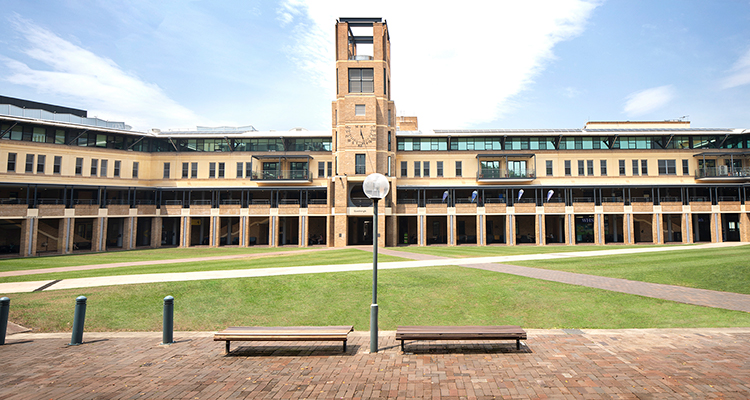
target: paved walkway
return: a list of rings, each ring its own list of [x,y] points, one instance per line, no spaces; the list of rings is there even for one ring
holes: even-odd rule
[[[379,263],[379,269],[419,268],[429,266],[458,265],[529,277],[626,293],[696,305],[750,312],[750,295],[723,292],[611,278],[543,269],[516,266],[505,263],[516,261],[640,253],[735,246],[743,244],[731,243],[715,243],[686,247],[680,246],[632,248],[557,253],[469,258],[446,258],[389,249],[378,250],[383,253],[396,256],[418,258],[418,261],[410,261]],[[371,263],[272,268],[152,274],[129,275],[8,283],[0,283],[0,294],[5,294],[46,290],[57,290],[114,285],[216,279],[242,278],[285,275],[369,270],[373,267]],[[371,250],[371,247],[358,247],[363,250]],[[212,259],[216,257],[207,257],[203,260]],[[164,260],[172,263],[176,260]]]
[[[0,399],[14,400],[41,399],[354,399],[377,398],[406,399],[517,399],[540,398],[565,399],[750,399],[750,329],[741,329],[578,330],[531,330],[521,350],[516,352],[514,342],[407,342],[407,353],[401,352],[393,332],[380,332],[380,351],[369,355],[369,332],[356,331],[351,334],[347,353],[341,353],[341,344],[329,342],[274,342],[238,343],[231,355],[223,356],[224,343],[212,342],[211,333],[175,332],[176,344],[160,345],[161,333],[85,333],[83,345],[69,347],[70,334],[20,334],[9,336],[5,346],[0,346]]]

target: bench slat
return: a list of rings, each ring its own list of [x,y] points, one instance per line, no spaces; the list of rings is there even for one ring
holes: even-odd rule
[[[527,340],[527,333],[519,326],[398,326],[396,334],[396,340],[401,340],[401,347],[404,351],[404,340],[468,340],[472,339],[477,340],[516,340],[517,349],[520,349],[520,340]]]

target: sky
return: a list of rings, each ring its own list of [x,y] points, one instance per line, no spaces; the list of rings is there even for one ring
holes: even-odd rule
[[[335,97],[334,31],[338,17],[379,17],[387,21],[391,42],[391,86],[398,116],[418,116],[420,129],[555,129],[582,128],[587,121],[690,120],[693,127],[724,128],[750,128],[750,0],[473,1],[450,7],[435,7],[436,2],[382,0],[376,2],[280,0],[274,1],[204,0],[0,0],[0,95],[89,110],[89,116],[128,123],[136,130],[192,129],[197,126],[253,126],[259,130],[287,130],[297,128],[321,131],[331,130],[331,103]]]

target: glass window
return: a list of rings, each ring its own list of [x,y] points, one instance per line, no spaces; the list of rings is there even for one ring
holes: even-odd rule
[[[545,162],[546,172],[546,176],[553,176],[553,161],[551,160],[546,160]]]
[[[163,179],[169,179],[170,177],[170,164],[169,162],[165,162],[163,165]]]
[[[374,75],[373,68],[351,68],[348,70],[349,76],[349,93],[374,93]]]
[[[198,174],[198,163],[196,162],[192,162],[191,165],[191,178],[197,178]]]
[[[594,174],[594,165],[593,160],[588,160],[586,161],[587,167],[587,175],[589,176],[593,176]]]
[[[34,142],[38,142],[42,143],[46,142],[46,130],[43,128],[38,127],[34,127],[33,130],[32,137],[32,141]]]
[[[641,175],[645,175],[644,176],[648,175],[648,164],[647,160],[641,160]]]
[[[366,114],[366,106],[363,104],[356,104],[355,107],[355,116],[365,116]]]
[[[325,162],[318,162],[318,178],[322,178],[325,177]]]
[[[332,176],[332,162],[328,161],[330,162],[327,162],[327,176]]]
[[[366,174],[366,155],[364,154],[355,154],[355,174]]]
[[[183,162],[182,165],[182,178],[184,179],[189,177],[189,163],[185,162]]]
[[[209,165],[209,178],[215,178],[216,176],[216,163],[214,162],[210,162]]]
[[[456,161],[455,166],[456,173],[455,171],[456,178],[457,177],[462,177],[462,162],[460,161]]]
[[[578,166],[578,176],[584,176],[585,174],[584,160],[578,160],[577,164]]]
[[[139,170],[139,162],[133,162],[132,177],[133,178],[138,178]]]
[[[414,177],[421,177],[421,162],[419,161],[415,161],[414,164]]]
[[[82,175],[83,159],[84,158],[76,158],[75,170],[75,174],[78,175]]]
[[[65,132],[66,131],[59,129],[55,131],[55,144],[66,144],[66,137]]]
[[[625,176],[626,174],[625,160],[618,160],[619,175],[621,176]]]
[[[224,162],[220,162],[219,164],[218,162],[218,178],[224,178],[225,176],[225,164]]]
[[[97,176],[98,174],[98,159],[92,159],[91,162],[90,172],[90,176]]]
[[[565,176],[571,176],[572,172],[571,171],[572,167],[571,166],[571,161],[569,160],[565,160],[564,163]]]
[[[607,174],[607,160],[600,160],[600,175],[602,176],[606,176]]]
[[[638,160],[632,160],[632,170],[633,176],[638,176],[639,174],[639,165]]]
[[[15,172],[16,164],[16,160],[17,154],[15,153],[8,153],[7,170],[7,172]]]
[[[685,159],[683,160],[682,161],[682,171],[683,175],[688,175],[690,174],[689,167],[689,160]]]
[[[676,160],[658,160],[658,171],[659,175],[676,175]]]
[[[61,172],[62,156],[54,156],[53,173],[54,174],[60,174]]]
[[[401,177],[407,177],[407,163],[406,161],[402,161],[401,164],[400,173]]]
[[[107,177],[108,171],[108,160],[101,160],[101,162],[100,175],[103,177]]]
[[[441,161],[437,161],[437,167],[436,165],[437,173],[437,177],[443,177],[443,162]]]
[[[425,161],[424,163],[423,161],[423,176],[426,177],[430,177],[430,163],[429,161]]]
[[[252,163],[250,162],[246,162],[245,165],[245,178],[249,178],[253,176],[252,173]],[[196,177],[197,175],[197,164],[196,166]]]
[[[120,175],[121,161],[116,160],[114,163],[114,177],[120,177]]]
[[[38,155],[37,160],[37,168],[36,172],[39,173],[43,174],[45,169],[46,156],[44,155]]]
[[[35,154],[27,154],[26,157],[26,163],[25,172],[28,173],[32,173],[33,171]]]

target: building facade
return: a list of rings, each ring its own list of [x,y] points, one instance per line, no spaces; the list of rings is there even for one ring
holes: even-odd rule
[[[46,254],[174,246],[342,246],[372,244],[372,204],[361,189],[365,177],[375,171],[388,176],[391,192],[379,205],[380,245],[510,245],[680,243],[737,241],[750,242],[750,211],[746,207],[750,184],[750,130],[693,128],[685,121],[623,122],[588,122],[582,129],[474,130],[419,131],[417,117],[397,116],[390,89],[390,40],[387,24],[379,18],[349,18],[336,21],[336,97],[332,104],[332,131],[258,131],[251,127],[198,128],[194,130],[136,132],[123,123],[88,118],[85,111],[0,96],[0,254],[27,256]]]

